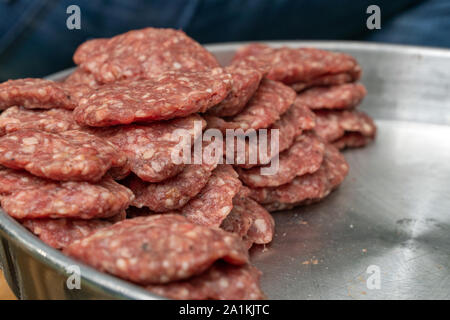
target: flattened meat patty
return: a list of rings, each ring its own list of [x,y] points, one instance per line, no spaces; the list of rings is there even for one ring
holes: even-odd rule
[[[178,162],[173,160],[172,155],[181,150],[187,149],[191,150],[192,143],[201,136],[203,128],[206,126],[206,122],[199,115],[192,115],[185,118],[174,119],[170,121],[159,122],[146,125],[134,125],[117,127],[109,129],[96,131],[96,135],[109,141],[115,145],[120,150],[126,154],[130,170],[134,173],[141,179],[148,182],[159,182],[174,176],[181,172],[186,164],[182,161]],[[185,155],[182,151],[180,157]]]
[[[166,212],[182,208],[187,202],[198,194],[208,182],[212,172],[216,167],[218,163],[209,163],[203,160],[201,164],[194,163],[186,165],[182,172],[174,177],[168,179],[164,181],[156,183],[147,183],[135,176],[130,177],[124,183],[135,193],[135,199],[132,204],[139,208],[146,207],[155,212]]]
[[[177,71],[167,72],[159,76],[143,80],[126,80],[102,86],[79,100],[79,105],[74,111],[74,117],[79,124],[96,127],[110,126],[120,124],[128,124],[136,122],[147,122],[170,119],[187,116],[196,112],[204,112],[221,101],[228,95],[231,84],[230,75],[226,73],[219,67],[208,71],[198,72],[181,72]]]
[[[56,249],[63,249],[73,242],[77,240],[85,237],[97,230],[113,224],[109,220],[92,219],[88,220],[74,219],[68,219],[62,218],[60,219],[26,219],[21,222],[25,227],[40,238],[43,242]]]
[[[376,132],[376,127],[373,120],[368,115],[361,111],[355,110],[333,111],[323,111],[316,111],[316,121],[315,132],[324,139],[329,142],[334,143],[339,147],[349,146],[350,147],[354,146],[357,147],[365,145],[374,139]],[[349,134],[353,138],[344,138]],[[353,139],[353,142],[345,142]],[[356,140],[355,141],[355,137],[361,137]]]
[[[232,82],[231,91],[225,99],[217,105],[208,110],[208,113],[220,117],[227,117],[236,115],[243,110],[248,102],[257,90],[263,77],[268,72],[269,67],[266,63],[261,63],[253,57],[249,57],[248,59],[244,59],[225,67],[225,71],[232,75]]]
[[[225,132],[226,129],[255,129],[266,128],[279,119],[282,114],[286,112],[289,107],[293,104],[296,96],[295,91],[279,82],[266,79],[263,79],[258,89],[245,107],[241,112],[230,119],[222,119],[217,117],[209,116],[207,117],[208,125],[212,128],[217,128]]]
[[[301,93],[296,97],[298,101],[313,110],[327,109],[334,110],[351,109],[355,107],[360,103],[367,93],[365,87],[359,83],[348,83],[350,84],[345,84],[326,87],[315,87],[307,90]]]
[[[33,176],[23,171],[17,171],[5,168],[0,168],[0,197],[2,209],[11,216],[18,219],[35,218],[76,218],[80,219],[109,218],[121,213],[128,207],[134,196],[130,190],[107,177],[95,184],[86,182],[58,182]]]
[[[51,80],[28,78],[23,79],[9,80],[0,84],[0,110],[4,110],[12,106],[22,106],[28,109],[46,109],[55,108],[74,109],[77,105],[71,100],[70,93],[60,84]]]
[[[319,169],[321,165],[325,148],[325,144],[314,133],[308,132],[297,137],[294,143],[290,148],[279,155],[279,169],[273,174],[264,176],[261,172],[262,167],[254,167],[250,169],[244,169],[238,168],[237,171],[241,180],[247,185],[253,187],[272,187],[281,185],[292,181],[296,176],[300,176],[309,173],[313,173]]]
[[[0,135],[11,133],[23,129],[34,129],[56,133],[71,130],[78,130],[81,128],[75,121],[72,115],[72,111],[58,108],[45,110],[32,110],[21,107],[14,106],[7,109],[0,114]]]
[[[259,279],[262,273],[253,266],[247,265],[241,267],[228,265],[221,263],[216,263],[209,269],[202,274],[196,277],[182,281],[161,285],[155,285],[147,286],[146,289],[157,294],[171,299],[190,300],[257,300],[266,299],[259,286]]]
[[[238,178],[238,175],[230,165],[221,164],[217,166],[205,187],[201,191],[197,196],[192,199],[181,209],[181,213],[191,222],[202,225],[212,227],[219,227],[223,221],[231,211],[233,206],[232,201],[234,197],[241,187],[241,183]]]
[[[112,144],[105,140],[90,134],[76,130],[61,132],[57,134],[33,129],[23,129],[0,137],[0,164],[13,169],[23,169],[37,176],[59,181],[99,181],[110,167],[123,167],[127,161],[125,154],[121,152]]]
[[[145,79],[171,70],[186,71],[205,71],[219,66],[215,57],[198,43],[180,30],[155,28],[145,28],[124,33],[108,39],[94,39],[86,42],[79,46],[74,55],[74,61],[82,69],[93,74],[98,82],[107,83],[125,79]]]
[[[325,153],[322,165],[316,172],[297,177],[289,183],[277,187],[257,188],[251,189],[250,197],[264,206],[267,210],[272,211],[283,210],[292,208],[296,206],[318,201],[324,198],[333,190],[339,186],[347,175],[349,167],[342,154],[334,146],[327,144],[325,148]]]
[[[267,45],[255,43],[240,48],[233,59],[233,61],[238,61],[253,56],[271,65],[267,78],[282,82],[293,87],[297,92],[311,86],[340,84],[348,82],[353,82],[359,79],[361,75],[361,68],[356,60],[350,55],[312,48],[291,48],[287,47],[273,48]]]
[[[207,270],[213,263],[220,259],[234,265],[242,265],[248,262],[247,250],[238,236],[226,232],[217,228],[209,228],[191,223],[183,216],[176,214],[165,214],[134,218],[119,222],[109,227],[103,228],[87,237],[73,243],[65,249],[65,253],[88,264],[101,271],[106,272],[142,285],[161,284],[189,278],[200,274]]]

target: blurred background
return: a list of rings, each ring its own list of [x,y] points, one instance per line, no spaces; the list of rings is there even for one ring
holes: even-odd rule
[[[308,39],[325,40],[358,40],[441,47],[450,48],[450,0],[384,0],[380,1],[358,0],[143,0],[87,0],[83,1],[63,0],[0,0],[0,81],[25,77],[41,77],[73,65],[72,55],[79,44],[88,39],[98,37],[108,37],[131,30],[149,26],[178,28],[183,30],[202,44],[231,41]],[[365,24],[370,15],[366,11],[369,5],[378,5],[381,12],[381,30],[369,30]],[[79,6],[81,13],[81,29],[68,30],[66,21],[70,15],[66,11],[69,6],[74,4]]]

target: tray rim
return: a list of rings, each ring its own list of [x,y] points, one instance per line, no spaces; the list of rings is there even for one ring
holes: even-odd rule
[[[112,298],[127,299],[165,299],[142,288],[129,282],[96,270],[84,264],[64,255],[59,251],[47,245],[12,218],[5,213],[0,208],[0,234],[8,243],[11,242],[20,248],[29,255],[58,274],[64,274],[67,267],[74,264],[79,265],[82,277],[82,282],[88,283],[92,286],[96,286],[98,290],[104,292]],[[233,50],[240,46],[252,43],[265,43],[274,47],[285,46],[310,46],[334,50],[344,50],[355,49],[372,52],[376,51],[393,52],[411,54],[417,54],[438,57],[444,57],[450,59],[450,49],[442,48],[416,46],[356,41],[328,41],[304,40],[298,41],[286,40],[284,41],[261,41],[217,43],[213,43],[205,45],[206,48],[214,53],[218,51]],[[60,79],[69,74],[76,67],[72,67],[52,74],[46,77],[48,79]],[[4,272],[11,272],[11,270],[4,270]],[[0,261],[0,267],[4,267]]]
[[[310,46],[319,48],[328,49],[332,48],[335,50],[340,48],[345,49],[355,49],[367,51],[381,50],[387,52],[412,53],[421,53],[429,55],[450,57],[450,48],[446,48],[427,46],[421,46],[405,44],[398,44],[377,42],[359,41],[324,40],[263,40],[261,41],[246,41],[226,42],[210,43],[203,45],[209,50],[218,50],[235,49],[241,46],[253,43],[263,43],[275,47],[285,46],[306,47]]]

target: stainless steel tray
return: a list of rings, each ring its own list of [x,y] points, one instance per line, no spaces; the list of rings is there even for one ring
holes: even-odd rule
[[[263,271],[262,286],[270,299],[450,299],[450,50],[350,42],[273,42],[272,45],[309,46],[346,52],[355,56],[362,65],[364,72],[362,81],[368,88],[368,96],[360,107],[376,119],[379,131],[376,142],[363,149],[344,151],[350,165],[350,174],[341,187],[321,203],[275,214],[276,236],[272,244],[264,248],[252,248],[252,262]],[[77,263],[45,245],[5,214],[0,213],[0,257],[7,280],[18,297],[32,299],[42,298],[59,299],[103,299],[108,298],[153,299],[157,297],[133,285],[84,266],[80,269],[82,277],[81,290],[69,290],[66,286],[66,267]],[[224,63],[228,62],[233,52],[240,44],[219,44],[208,47]],[[67,72],[53,75],[53,79],[63,77]]]

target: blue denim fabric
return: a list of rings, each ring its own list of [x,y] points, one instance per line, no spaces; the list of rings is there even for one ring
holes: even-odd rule
[[[418,45],[442,47],[450,48],[450,0],[433,0],[426,1],[398,15],[384,24],[382,29],[373,33],[368,35],[366,39],[370,41],[374,41]]]
[[[232,41],[277,39],[331,39],[368,40],[450,47],[449,25],[450,21],[450,0],[378,0],[171,0],[83,0],[79,1],[69,0],[0,0],[0,82],[9,78],[30,77],[39,77],[72,66],[72,54],[78,45],[89,38],[98,37],[107,37],[133,29],[142,28],[148,26],[181,28],[201,43]],[[380,5],[382,18],[382,29],[375,31],[366,30],[366,7],[372,4]],[[75,3],[81,7],[81,30],[67,30],[66,25],[66,7]]]

